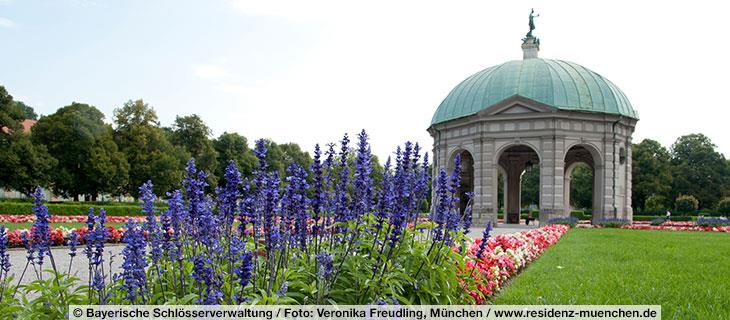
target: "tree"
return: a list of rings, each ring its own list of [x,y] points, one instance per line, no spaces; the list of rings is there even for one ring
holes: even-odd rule
[[[248,145],[246,138],[236,133],[231,133],[225,132],[213,141],[213,146],[217,153],[217,159],[218,163],[216,167],[215,174],[222,182],[224,172],[227,165],[230,160],[233,160],[244,178],[251,176],[258,163],[257,159]]]
[[[196,166],[203,171],[210,173],[209,178],[209,183],[214,186],[217,179],[214,173],[218,164],[218,154],[213,145],[213,143],[209,138],[211,134],[211,130],[198,115],[193,114],[189,116],[177,116],[169,134],[170,140],[174,145],[183,147],[196,161]],[[224,171],[226,166],[221,167]]]
[[[671,157],[669,151],[658,142],[650,139],[646,139],[638,144],[633,144],[632,163],[632,204],[635,209],[643,208],[648,198],[653,195],[659,196],[666,200],[675,198],[671,195],[672,187],[672,170]],[[663,206],[669,206],[671,203],[663,203]]]
[[[539,199],[540,185],[540,173],[539,166],[535,165],[530,171],[525,170],[520,181],[521,185],[521,191],[520,195],[521,199],[521,206],[524,208],[533,205],[539,206],[540,202]]]
[[[15,101],[17,107],[23,116],[24,119],[38,120],[38,116],[35,112],[33,108],[25,104],[24,102],[20,101]]]
[[[30,135],[18,131],[11,135],[0,137],[0,187],[19,191],[29,197],[37,186],[46,187],[50,186],[52,173],[52,169],[56,166],[57,160],[50,155],[44,145],[34,145],[31,141]]]
[[[159,123],[156,113],[153,108],[140,99],[135,101],[128,101],[121,107],[114,110],[114,120],[116,127],[114,133],[114,140],[124,154],[130,166],[129,180],[124,189],[126,193],[134,197],[138,196],[138,187],[148,180],[154,181],[154,190],[156,194],[161,194],[179,187],[179,183],[183,176],[184,164],[190,157],[189,153],[181,147],[173,146],[167,138]]]
[[[574,208],[587,209],[591,209],[593,206],[593,171],[591,167],[581,162],[573,171],[571,176],[570,193],[570,200],[571,204]]]
[[[62,195],[72,197],[77,201],[80,194],[91,195],[92,199],[100,193],[108,193],[117,194],[119,190],[119,184],[124,184],[127,178],[129,168],[123,155],[114,143],[111,126],[103,122],[104,116],[96,107],[85,104],[75,102],[70,105],[60,108],[53,114],[41,118],[33,128],[32,136],[34,143],[44,145],[52,156],[58,160],[53,170],[53,186],[55,191]]]
[[[304,168],[309,168],[313,162],[312,158],[308,152],[303,151],[299,145],[295,143],[286,143],[284,144],[278,145],[282,152],[282,161],[286,167],[292,162]],[[350,153],[354,155],[354,150]]]
[[[21,127],[20,122],[24,117],[22,112],[14,101],[12,96],[8,93],[4,87],[0,85],[0,134],[8,134],[19,129]]]
[[[679,137],[672,146],[673,184],[672,191],[676,194],[687,194],[695,196],[699,202],[699,208],[714,208],[721,196],[721,190],[730,172],[730,168],[723,155],[715,151],[715,146],[708,137],[702,134],[691,134]]]

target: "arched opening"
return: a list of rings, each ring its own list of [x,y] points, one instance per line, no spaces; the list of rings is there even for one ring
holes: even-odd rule
[[[591,214],[593,207],[593,194],[594,182],[593,169],[587,163],[579,162],[572,168],[572,172],[566,172],[566,176],[569,177],[570,189],[568,196],[569,198],[569,207],[566,208],[566,212],[571,212],[576,210],[581,211],[585,214]]]
[[[600,162],[595,160],[598,156],[597,152],[591,147],[582,145],[577,145],[570,148],[566,154],[565,158],[564,183],[564,206],[566,215],[571,214],[573,210],[581,210],[586,214],[590,213],[595,218],[598,213],[600,215],[602,199],[601,185],[600,181],[601,175],[598,169]]]
[[[499,155],[498,162],[500,168],[498,172],[503,175],[504,187],[503,185],[504,199],[503,197],[505,223],[520,223],[520,215],[523,208],[528,211],[538,208],[539,202],[539,192],[540,182],[539,163],[540,159],[537,152],[527,145],[514,145],[506,149]]]
[[[467,206],[469,201],[469,196],[466,194],[474,191],[474,161],[473,157],[470,152],[466,150],[463,150],[454,154],[454,158],[457,154],[461,156],[461,163],[462,169],[460,177],[460,185],[457,191],[457,195],[460,200],[460,212],[463,214]],[[453,161],[451,161],[452,165],[453,167]]]

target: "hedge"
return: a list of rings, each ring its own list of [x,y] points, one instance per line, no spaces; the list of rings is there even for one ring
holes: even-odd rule
[[[107,214],[111,216],[135,216],[142,215],[140,206],[134,205],[123,205],[103,206],[87,204],[58,204],[51,203],[46,204],[51,215],[87,215],[90,207],[94,207],[95,210],[105,209]],[[29,214],[33,214],[32,208],[33,204],[31,203],[19,202],[0,202],[0,214],[20,215]],[[167,207],[158,207],[159,210],[165,210]]]

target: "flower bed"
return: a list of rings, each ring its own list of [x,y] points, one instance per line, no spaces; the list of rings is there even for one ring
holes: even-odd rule
[[[15,215],[0,214],[0,223],[31,223],[36,221],[36,216],[31,214]],[[62,216],[54,215],[49,218],[49,223],[70,223],[74,222],[85,223],[88,217],[84,215],[76,215]],[[144,221],[144,216],[108,216],[106,221],[113,223],[126,223],[130,218],[139,222]]]
[[[466,267],[460,273],[469,275],[475,280],[477,289],[469,292],[478,304],[482,304],[497,291],[502,288],[505,282],[541,255],[543,251],[556,243],[570,228],[566,225],[548,225],[540,228],[507,235],[501,235],[487,238],[487,244],[482,247],[483,239],[477,239],[468,245]]]
[[[78,241],[85,244],[84,237],[88,232],[88,227],[74,228],[66,228],[62,227],[58,228],[50,227],[50,245],[55,246],[63,246],[68,244],[71,234],[75,232],[79,236]],[[27,236],[32,234],[32,230],[26,229],[18,229],[7,232],[8,242],[8,247],[24,247],[23,236],[24,232]],[[120,243],[124,234],[124,228],[116,228],[112,226],[107,226],[106,229],[109,236],[106,240],[106,243]]]
[[[730,226],[698,226],[696,222],[686,221],[667,221],[659,225],[651,225],[651,222],[647,221],[635,221],[628,225],[619,226],[622,229],[645,230],[655,230],[678,231],[693,231],[716,232],[730,232]],[[601,228],[603,227],[590,224],[590,221],[582,221],[577,227],[586,228]]]

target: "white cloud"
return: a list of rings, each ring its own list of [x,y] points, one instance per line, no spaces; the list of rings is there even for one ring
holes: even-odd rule
[[[11,28],[15,27],[16,26],[15,22],[7,18],[1,17],[0,18],[0,27]]]

